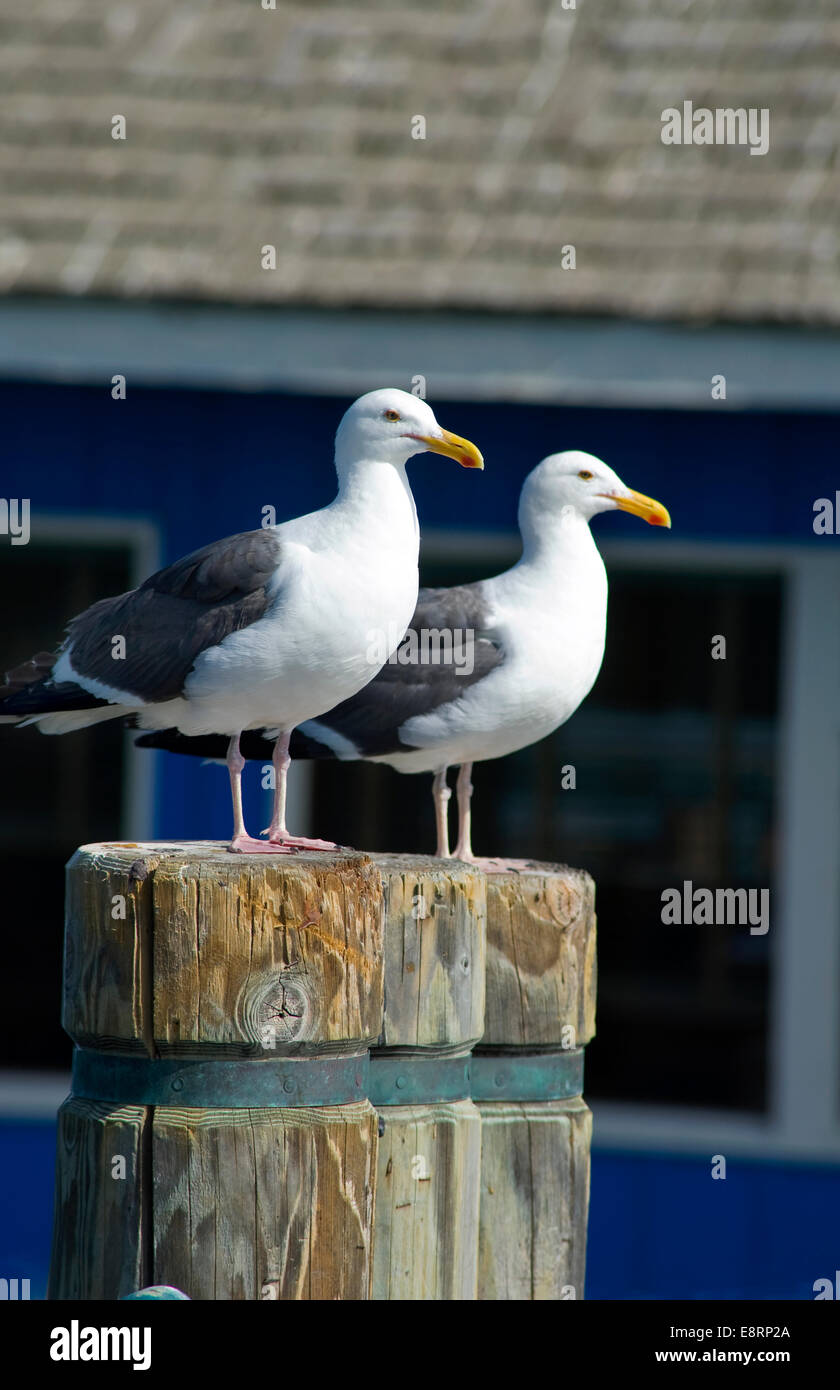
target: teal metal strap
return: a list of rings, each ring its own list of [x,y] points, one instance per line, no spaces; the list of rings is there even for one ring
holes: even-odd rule
[[[384,1054],[373,1052],[370,1058],[369,1098],[374,1106],[418,1104],[452,1101],[470,1098],[470,1057],[445,1058],[415,1054]]]
[[[508,1051],[474,1051],[471,1060],[471,1096],[474,1101],[536,1102],[566,1099],[582,1095],[584,1050],[580,1048],[538,1052],[529,1052],[519,1049]]]
[[[479,1050],[464,1058],[375,1052],[350,1058],[296,1057],[241,1059],[202,1059],[125,1057],[78,1047],[74,1050],[72,1092],[77,1097],[119,1104],[219,1109],[310,1107],[340,1105],[367,1098],[376,1106],[443,1103],[469,1098],[481,1101],[534,1102],[567,1099],[583,1093],[583,1048],[539,1052]]]
[[[369,1068],[367,1055],[345,1058],[288,1057],[245,1059],[153,1059],[113,1055],[77,1047],[74,1051],[72,1093],[78,1097],[120,1104],[220,1109],[315,1107],[338,1105],[365,1099],[368,1094]]]
[[[451,1058],[425,1057],[419,1053],[398,1055],[372,1052],[370,1062],[369,1100],[376,1106],[434,1103],[470,1098],[474,1100],[530,1102],[561,1100],[581,1095],[583,1087],[583,1048],[529,1052],[522,1049],[475,1051],[468,1057]]]

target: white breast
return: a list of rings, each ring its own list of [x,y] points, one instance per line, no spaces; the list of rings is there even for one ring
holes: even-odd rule
[[[418,532],[412,497],[392,467],[380,481],[373,515],[360,515],[358,505],[350,512],[337,504],[311,516],[278,527],[283,544],[281,565],[272,586],[273,603],[264,617],[201,655],[185,684],[186,701],[179,701],[178,726],[185,733],[270,726],[289,729],[332,708],[368,683],[400,641],[412,617],[418,594]]]

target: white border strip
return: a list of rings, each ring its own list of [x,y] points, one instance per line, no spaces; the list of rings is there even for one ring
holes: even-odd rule
[[[97,384],[105,392],[114,374],[124,374],[129,384],[337,394],[351,398],[376,386],[395,385],[410,389],[417,376],[424,377],[428,398],[667,409],[732,410],[835,410],[840,408],[840,337],[835,330],[731,325],[698,326],[578,316],[305,309],[103,300],[13,297],[0,301],[0,378]],[[726,377],[726,400],[712,399],[712,377]]]
[[[70,1094],[71,1086],[71,1072],[56,1072],[1,1070],[0,1075],[0,1119],[35,1120],[54,1120],[59,1107]]]

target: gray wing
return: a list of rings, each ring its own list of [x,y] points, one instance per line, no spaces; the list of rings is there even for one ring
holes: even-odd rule
[[[394,657],[367,686],[326,714],[301,726],[292,737],[291,752],[296,757],[322,757],[328,754],[323,745],[323,728],[330,728],[352,743],[361,758],[385,755],[411,747],[399,734],[407,721],[460,698],[465,691],[495,670],[506,659],[502,643],[489,629],[489,610],[479,583],[443,589],[421,589],[412,623]],[[414,650],[423,656],[422,634],[443,631],[461,635],[461,652],[471,651],[473,667],[468,673],[464,664],[423,660],[402,662],[399,657]],[[427,644],[427,653],[434,652],[434,642]]]
[[[154,575],[135,591],[94,605],[70,625],[68,640],[72,663],[78,675],[106,682],[152,703],[181,695],[186,678],[200,653],[263,617],[270,603],[266,589],[280,562],[280,543],[273,531],[261,529],[234,535],[204,547]],[[112,658],[112,639],[116,634],[125,637],[125,659],[118,662]]]
[[[501,664],[506,655],[498,637],[488,630],[488,611],[479,583],[446,589],[422,589],[410,627],[398,650],[406,653],[412,640],[409,634],[445,630],[471,634],[474,663],[471,673],[458,674],[455,664],[389,662],[365,688],[327,713],[293,731],[290,751],[296,759],[328,759],[337,756],[325,737],[325,730],[334,730],[353,745],[361,759],[405,750],[409,745],[400,737],[400,728],[413,716],[425,713],[455,699]],[[138,745],[214,759],[225,758],[228,740],[220,736],[189,737],[171,729],[147,733],[136,740]],[[276,730],[269,739],[263,731],[251,730],[241,734],[240,749],[245,758],[270,762]]]
[[[181,695],[186,678],[200,653],[261,618],[271,603],[266,590],[280,563],[281,544],[273,530],[257,529],[209,544],[148,578],[137,590],[98,602],[71,622],[64,648],[69,653],[73,668],[81,679],[95,680],[154,704]],[[55,684],[48,677],[24,687],[20,686],[1,703],[5,713],[32,713],[101,703],[70,682]],[[113,658],[115,636],[124,638],[125,659]]]

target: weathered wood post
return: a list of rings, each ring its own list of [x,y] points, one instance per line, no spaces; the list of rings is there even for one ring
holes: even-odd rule
[[[523,872],[487,876],[487,957],[485,1029],[472,1061],[472,1092],[482,1118],[482,1144],[478,1298],[498,1300],[583,1298],[589,1183],[590,1112],[582,1099],[583,1047],[594,1035],[596,968],[594,886],[587,873],[557,866],[535,865]]]
[[[385,1013],[381,1045],[371,1052],[371,1095],[381,1119],[375,1216],[373,1298],[385,1300],[471,1300],[477,1297],[477,1274],[481,1120],[470,1098],[470,1050],[483,1031],[484,1015],[486,901],[484,875],[460,862],[403,856],[375,856],[385,887]]]
[[[50,1298],[116,1298],[152,1284],[171,1284],[195,1299],[366,1299],[370,1290],[377,1119],[368,1097],[368,1049],[383,1027],[382,883],[377,870],[365,855],[233,856],[218,844],[86,845],[68,864],[63,1024],[76,1044],[73,1093],[60,1110],[55,1228],[49,1292]]]
[[[491,877],[456,861],[349,853],[282,857],[234,856],[215,843],[84,846],[68,864],[63,1023],[76,1044],[72,1095],[60,1109],[51,1298],[118,1298],[153,1285],[172,1285],[194,1299],[512,1299],[582,1297],[585,1254],[590,1116],[581,1098],[582,1048],[594,1032],[595,941],[593,884],[586,874],[549,865]]]

